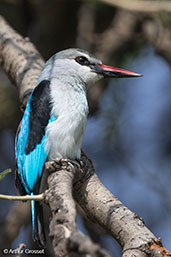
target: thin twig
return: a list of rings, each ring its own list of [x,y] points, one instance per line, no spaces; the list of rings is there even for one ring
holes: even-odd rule
[[[23,252],[26,247],[27,246],[23,243],[21,243],[18,248],[15,249],[16,254],[15,257],[21,257],[23,254]]]
[[[0,199],[9,200],[24,201],[29,201],[33,200],[40,201],[44,200],[44,193],[40,194],[32,196],[28,195],[22,196],[18,196],[8,195],[0,194]]]

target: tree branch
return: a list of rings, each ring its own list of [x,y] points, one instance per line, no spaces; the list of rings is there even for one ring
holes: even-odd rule
[[[142,12],[160,12],[164,11],[167,12],[171,12],[171,2],[169,1],[153,1],[147,0],[149,1],[139,0],[121,0],[123,1],[117,0],[100,0],[101,2],[117,7],[131,11]]]
[[[75,183],[74,188],[74,196],[76,200],[84,210],[88,217],[99,224],[109,232],[111,233],[121,246],[123,250],[123,257],[134,256],[140,257],[148,256],[152,256],[152,249],[150,246],[155,244],[160,246],[161,243],[144,224],[144,222],[137,214],[132,212],[119,201],[115,196],[111,194],[98,178],[95,172],[92,162],[82,153],[82,160],[84,164],[85,172],[93,174],[86,182],[85,179],[79,180]],[[159,256],[162,256],[162,251],[160,252],[158,251]]]
[[[104,31],[102,35],[100,35],[98,39],[98,43],[96,51],[97,56],[103,60],[105,62],[110,59],[110,58],[113,54],[114,53],[121,55],[122,50],[135,36],[135,32],[137,24],[139,21],[139,17],[140,15],[123,10],[119,10],[114,16],[109,27]]]
[[[110,255],[98,245],[93,243],[90,239],[77,230],[76,221],[76,211],[75,202],[72,196],[73,183],[75,176],[75,168],[66,162],[64,162],[59,160],[55,161],[47,162],[45,167],[47,172],[49,173],[48,179],[48,183],[49,189],[45,193],[45,201],[50,207],[52,214],[52,218],[50,222],[49,230],[49,234],[52,239],[53,248],[55,253],[57,253],[56,256],[74,256],[74,257],[83,255],[88,257],[89,256],[96,257],[100,256],[105,257],[110,257]]]
[[[44,64],[44,62],[40,54],[33,44],[30,42],[29,38],[24,38],[20,35],[13,29],[11,28],[2,16],[0,16],[0,64],[8,76],[18,89],[19,91],[20,102],[25,105],[28,100],[26,96],[31,92],[36,85],[37,79]]]
[[[154,48],[157,54],[161,55],[170,65],[171,63],[171,50],[170,52],[171,46],[171,30],[168,28],[166,28],[160,23],[155,20],[149,19],[151,20],[147,20],[142,23],[142,30],[145,40],[151,44]]]

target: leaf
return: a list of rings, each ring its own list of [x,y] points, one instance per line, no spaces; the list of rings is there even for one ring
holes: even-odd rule
[[[7,169],[2,172],[0,172],[0,181],[9,173],[13,171],[11,169]]]

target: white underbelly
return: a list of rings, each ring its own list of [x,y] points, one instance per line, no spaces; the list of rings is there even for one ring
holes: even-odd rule
[[[58,117],[56,121],[49,123],[46,130],[46,134],[45,147],[47,151],[48,153],[49,151],[48,158],[50,160],[52,160],[59,157],[59,158],[80,159],[81,152],[82,140],[86,124],[86,117],[81,117],[81,115],[77,114],[77,117],[66,118],[65,116]]]
[[[86,96],[86,92],[81,88],[79,83],[78,87],[73,87],[71,81],[65,84],[61,83],[58,79],[53,78],[50,85],[51,93],[50,92],[51,98],[52,110],[50,114],[56,117],[56,121],[49,123],[47,127],[46,132],[45,147],[48,153],[48,159],[52,160],[58,157],[61,158],[80,159],[82,140],[87,120],[88,109],[88,105]],[[73,81],[75,85],[77,83]]]

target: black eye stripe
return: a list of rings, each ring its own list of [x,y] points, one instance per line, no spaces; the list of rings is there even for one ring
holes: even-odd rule
[[[84,56],[77,56],[75,59],[75,61],[79,63],[81,65],[89,66],[90,64],[89,60]]]

